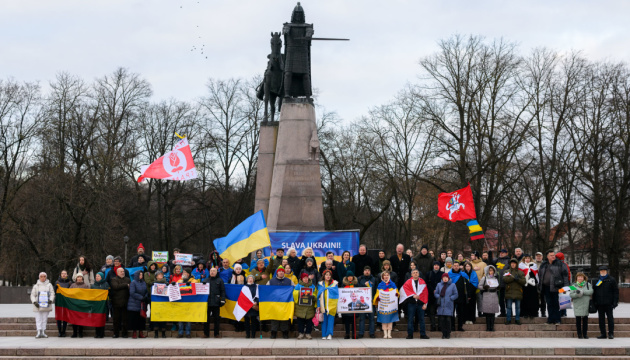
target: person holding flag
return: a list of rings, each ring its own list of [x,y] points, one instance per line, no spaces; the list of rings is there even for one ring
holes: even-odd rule
[[[333,280],[332,271],[326,269],[323,274],[323,280],[319,282],[317,291],[318,301],[318,312],[323,315],[322,334],[322,340],[331,340],[332,338],[334,327],[334,319],[337,312],[337,305],[339,296],[338,283],[334,278]]]
[[[420,277],[420,273],[418,269],[411,270],[411,278],[404,283],[400,291],[399,303],[402,304],[406,303],[408,316],[407,323],[407,339],[413,339],[414,323],[415,318],[419,319],[419,323],[420,339],[430,339],[426,334],[425,323],[425,311],[428,305],[428,288],[424,280]]]
[[[258,315],[259,317],[259,303],[258,286],[255,282],[254,276],[250,274],[247,276],[246,283],[242,288],[236,304],[233,311],[234,316],[237,322],[244,318],[244,326],[246,334],[246,338],[255,338],[257,329],[259,328]]]

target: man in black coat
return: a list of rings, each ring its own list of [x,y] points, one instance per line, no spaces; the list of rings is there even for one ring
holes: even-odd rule
[[[452,268],[449,273],[449,276],[456,286],[458,293],[458,297],[454,304],[457,315],[458,327],[457,326],[458,331],[463,331],[465,307],[471,297],[476,295],[468,292],[469,281],[467,276],[462,269],[458,261],[454,261]],[[451,320],[451,327],[455,329],[455,317],[453,316]]]
[[[390,261],[392,268],[392,270],[398,274],[398,279],[395,285],[399,288],[404,284],[405,280],[404,274],[408,273],[411,260],[410,256],[404,252],[404,245],[398,244],[396,247],[396,253],[390,257]]]
[[[423,244],[420,253],[413,259],[416,261],[417,267],[420,272],[424,278],[426,283],[427,278],[427,274],[432,270],[433,266],[434,259],[428,252],[428,246]]]
[[[151,257],[145,254],[145,249],[142,243],[140,243],[137,248],[137,255],[131,258],[130,262],[127,267],[133,267],[146,266],[146,265],[151,259]],[[141,263],[137,260],[141,257],[145,260]]]
[[[548,250],[546,254],[547,258],[541,265],[539,269],[539,280],[538,287],[542,294],[544,294],[547,305],[548,315],[547,324],[560,324],[561,320],[559,305],[559,295],[558,291],[563,287],[569,285],[567,268],[564,263],[556,259],[554,250]]]
[[[431,331],[437,331],[437,323],[436,319],[437,305],[437,300],[434,295],[435,290],[437,286],[441,281],[443,273],[440,269],[442,264],[438,261],[434,261],[432,270],[425,274],[426,279],[426,283],[429,291],[429,302],[427,310],[431,326]]]
[[[326,251],[326,260],[323,261],[320,265],[319,270],[320,274],[323,274],[323,271],[327,269],[326,264],[327,260],[331,260],[332,264],[331,272],[332,270],[333,274],[337,274],[337,266],[339,266],[339,262],[334,259],[334,252],[330,251]],[[339,279],[334,279],[337,280]]]
[[[594,279],[592,283],[594,291],[593,296],[593,300],[598,312],[599,320],[600,335],[598,339],[606,339],[606,330],[605,317],[608,317],[608,339],[614,339],[614,323],[613,310],[618,306],[619,298],[619,291],[616,279],[608,274],[608,268],[605,264],[599,267],[600,275],[598,279]]]
[[[365,245],[360,245],[358,250],[358,254],[353,256],[351,262],[355,264],[355,271],[358,273],[362,273],[366,266],[368,266],[371,268],[376,268],[374,265],[374,261],[367,253],[367,249]]]
[[[220,307],[224,305],[226,296],[224,282],[218,275],[218,270],[214,267],[209,270],[209,277],[203,280],[203,284],[209,284],[208,308],[207,311],[207,321],[204,325],[204,337],[209,339],[209,332],[211,317],[213,318],[214,328],[214,337],[219,339],[220,313]]]

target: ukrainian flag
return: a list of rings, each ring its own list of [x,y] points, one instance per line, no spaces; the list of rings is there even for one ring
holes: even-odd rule
[[[225,284],[226,299],[226,303],[220,308],[220,317],[233,320],[237,320],[236,319],[233,313],[239,297],[241,292],[244,285],[232,284]]]
[[[182,296],[180,300],[170,302],[168,296],[163,296],[151,295],[151,321],[156,322],[207,322],[207,307],[208,295],[192,295]]]
[[[268,231],[262,210],[248,218],[236,227],[225,237],[217,239],[213,241],[215,248],[223,259],[227,258],[232,263],[241,258],[245,257],[251,252],[271,245]]]
[[[259,312],[260,320],[292,320],[294,313],[293,286],[280,286],[267,285],[258,287],[259,297]]]

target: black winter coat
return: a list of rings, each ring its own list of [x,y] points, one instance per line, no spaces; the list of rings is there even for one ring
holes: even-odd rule
[[[550,264],[548,260],[544,260],[539,269],[539,275],[538,290],[542,292],[543,281],[544,283],[545,274],[549,271],[551,272],[550,291],[557,292],[561,288],[569,285],[567,266],[560,260],[556,259]],[[559,286],[555,285],[556,281],[560,282],[561,279],[563,285]]]
[[[379,270],[374,265],[374,261],[367,253],[364,255],[357,254],[353,256],[351,261],[355,264],[355,268],[356,272],[355,275],[359,274],[363,274],[363,273],[365,266],[370,266],[372,272],[375,272]]]
[[[616,279],[608,275],[606,279],[602,280],[602,282],[598,287],[599,278],[592,280],[592,283],[594,291],[593,296],[593,300],[596,306],[610,306],[617,307],[619,300],[619,291]]]
[[[409,269],[411,258],[408,254],[404,253],[403,252],[401,261],[398,257],[396,253],[390,257],[390,261],[392,268],[393,272],[395,272],[399,275],[396,281],[392,278],[392,281],[395,281],[397,287],[400,288],[404,283],[404,274],[406,274]]]
[[[129,288],[131,281],[128,277],[121,278],[117,276],[111,280],[110,285],[110,289],[109,296],[113,306],[114,307],[122,308],[121,307],[127,308],[128,301],[130,295]]]
[[[429,272],[433,269],[433,265],[434,259],[427,251],[427,255],[422,255],[421,253],[415,257],[414,258],[415,261],[417,265],[418,270],[423,274],[423,278],[426,282],[427,278],[426,277],[428,273]]]
[[[217,275],[215,278],[209,277],[203,280],[203,284],[209,284],[208,307],[219,307],[224,305],[226,296],[225,289],[224,281]]]

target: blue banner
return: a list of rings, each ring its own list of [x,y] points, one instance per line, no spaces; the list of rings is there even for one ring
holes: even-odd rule
[[[288,256],[288,248],[296,248],[298,257],[302,257],[302,251],[308,247],[312,247],[315,257],[324,259],[326,252],[331,251],[335,254],[335,259],[340,259],[340,257],[345,250],[350,251],[351,256],[358,253],[359,241],[359,232],[348,231],[346,232],[283,232],[269,233],[271,241],[271,246],[274,252],[279,248],[285,249],[285,256]],[[265,256],[270,256],[269,247],[264,250]]]

